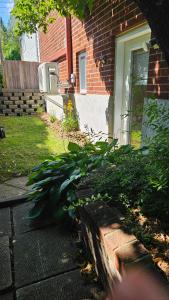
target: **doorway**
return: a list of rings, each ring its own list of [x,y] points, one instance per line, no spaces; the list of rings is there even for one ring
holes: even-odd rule
[[[119,140],[119,144],[131,144],[135,147],[139,147],[141,143],[141,135],[142,127],[143,111],[144,101],[148,77],[149,55],[147,44],[151,37],[151,33],[150,29],[148,25],[145,25],[121,36],[116,39],[116,55],[115,86],[114,120],[114,134]]]

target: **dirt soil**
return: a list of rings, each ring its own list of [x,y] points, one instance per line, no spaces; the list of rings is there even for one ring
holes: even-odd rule
[[[153,260],[158,267],[165,273],[168,280],[169,280],[169,224],[163,223],[159,221],[156,219],[151,219],[153,218],[143,216],[140,212],[139,209],[136,209],[132,210],[132,216],[130,211],[130,216],[125,218],[125,224],[127,227],[128,225],[131,230],[151,253]]]
[[[61,121],[57,120],[56,121],[52,123],[50,120],[50,116],[46,113],[42,113],[40,116],[41,118],[47,125],[48,126],[53,129],[57,136],[63,139],[67,139],[67,140],[78,144],[82,146],[83,145],[86,143],[87,139],[87,135],[83,133],[80,131],[65,132],[62,127],[61,125]]]

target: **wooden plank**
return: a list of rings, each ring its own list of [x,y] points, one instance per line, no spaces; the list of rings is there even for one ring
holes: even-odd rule
[[[6,89],[39,89],[38,76],[38,67],[40,63],[36,62],[13,61],[12,61],[4,61],[3,64],[3,70],[5,86]]]

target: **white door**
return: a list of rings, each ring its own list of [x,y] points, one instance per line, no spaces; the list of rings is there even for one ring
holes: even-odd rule
[[[119,140],[120,144],[126,144],[130,143],[135,146],[139,146],[141,135],[142,121],[143,107],[146,88],[148,75],[149,52],[146,43],[149,42],[151,34],[149,27],[147,25],[135,30],[120,37],[116,41],[116,77],[115,88],[114,119],[114,134]]]

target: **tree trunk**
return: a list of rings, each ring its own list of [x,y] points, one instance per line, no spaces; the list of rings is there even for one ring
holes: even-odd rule
[[[161,49],[164,53],[166,60],[169,66],[169,0],[133,0],[136,2],[140,9],[143,14],[147,20],[149,24],[153,34],[155,36],[158,43]]]

